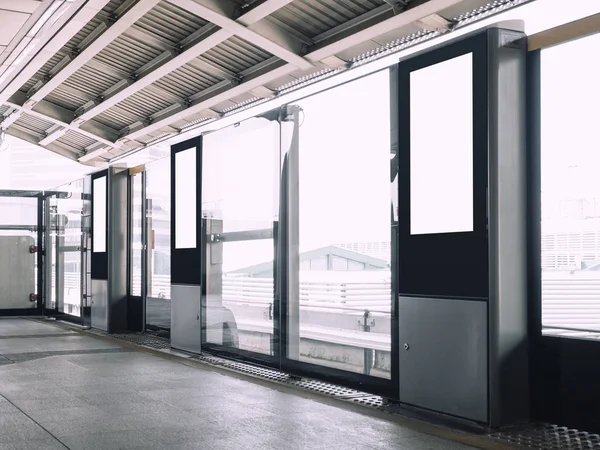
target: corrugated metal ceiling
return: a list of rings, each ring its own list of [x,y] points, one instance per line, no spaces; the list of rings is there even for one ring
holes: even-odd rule
[[[44,140],[44,145],[55,152],[59,147],[76,159],[93,149],[83,160],[90,161],[107,159],[143,146],[221,114],[263,100],[255,88],[269,96],[269,87],[274,95],[335,72],[340,68],[334,62],[356,64],[397,48],[420,36],[413,34],[421,28],[402,19],[403,11],[395,10],[383,0],[267,0],[261,1],[223,0],[93,0],[103,5],[98,13],[70,38],[57,53],[50,56],[10,100],[23,114],[14,124],[19,133],[31,133],[31,140]],[[528,0],[431,0],[427,2],[412,0],[408,8],[427,10],[423,5],[445,5],[438,13],[447,18],[473,13],[474,9],[489,10],[496,6],[517,4]],[[81,50],[109,32],[111,37],[96,54],[88,58]],[[66,132],[47,135],[48,131],[57,126],[66,127]],[[10,110],[5,108],[0,114],[0,122]],[[360,31],[369,30],[368,36],[361,38]],[[26,92],[36,100],[28,103]]]

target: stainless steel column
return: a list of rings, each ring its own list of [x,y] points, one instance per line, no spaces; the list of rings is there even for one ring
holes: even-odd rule
[[[488,201],[489,243],[489,424],[495,427],[503,426],[526,420],[529,416],[527,302],[527,215],[526,206],[527,194],[526,171],[526,91],[526,59],[527,45],[522,23],[515,22],[500,25],[488,31],[489,93],[488,118],[489,197]]]
[[[121,332],[127,330],[127,256],[128,252],[127,229],[127,181],[128,173],[126,168],[112,167],[106,171],[92,175],[93,179],[106,176],[106,246],[101,250],[97,247],[100,230],[93,230],[91,268],[91,293],[92,297],[91,312],[91,326],[112,333]],[[97,201],[99,193],[93,191],[92,202]],[[92,204],[92,217],[99,212]],[[98,226],[98,222],[93,220],[94,226]]]

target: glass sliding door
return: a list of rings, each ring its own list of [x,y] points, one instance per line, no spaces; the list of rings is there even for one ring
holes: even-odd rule
[[[278,314],[279,306],[274,297],[275,284],[275,239],[278,214],[279,166],[279,124],[276,113],[273,118],[265,117],[254,118],[204,137],[202,155],[202,206],[203,228],[206,236],[203,296],[203,333],[205,346],[232,352],[271,356],[277,353]]]
[[[290,216],[289,232],[288,255],[296,260],[289,265],[287,335],[287,354],[289,359],[309,363],[315,373],[320,371],[317,366],[375,377],[390,379],[392,363],[391,344],[392,321],[391,266],[392,259],[390,173],[390,102],[389,71],[378,73],[307,98],[297,103],[300,119],[297,158],[290,156],[290,179],[297,176],[297,188],[291,180],[289,187],[291,195],[298,196],[289,200]]]
[[[170,196],[171,176],[171,158],[164,158],[145,165],[146,181],[146,211],[147,231],[146,256],[147,260],[146,269],[146,329],[165,332],[170,330],[171,324],[171,204]]]
[[[280,368],[287,372],[327,379],[383,394],[394,393],[397,357],[392,356],[392,330],[397,327],[397,317],[393,315],[392,271],[396,264],[393,214],[391,181],[398,176],[391,171],[395,161],[390,140],[390,73],[386,70],[302,100],[266,114],[202,136],[202,174],[200,194],[202,209],[202,350],[232,355]]]

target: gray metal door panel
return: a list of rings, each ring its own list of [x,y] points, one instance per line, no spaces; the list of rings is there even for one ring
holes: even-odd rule
[[[35,245],[35,240],[29,236],[0,236],[0,309],[13,309],[33,308],[37,306],[36,302],[31,302],[30,295],[35,293],[35,254],[30,252],[30,247]]]
[[[200,353],[201,349],[201,328],[200,311],[201,287],[190,285],[171,285],[171,346],[178,349],[195,353]]]
[[[487,395],[487,306],[485,302],[427,298],[400,297],[399,302],[400,370],[400,401],[409,404],[486,423],[488,414]]]
[[[108,280],[96,280],[92,279],[91,282],[92,297],[91,302],[91,327],[105,331],[108,331]]]

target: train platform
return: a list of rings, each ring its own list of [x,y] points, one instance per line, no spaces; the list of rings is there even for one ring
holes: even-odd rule
[[[0,325],[0,449],[141,449],[158,448],[181,449],[432,449],[507,448],[506,444],[499,443],[483,436],[448,429],[412,419],[382,413],[366,408],[354,407],[323,397],[217,370],[209,365],[191,365],[171,352],[152,352],[105,337],[96,336],[52,322],[19,318],[2,318]]]

